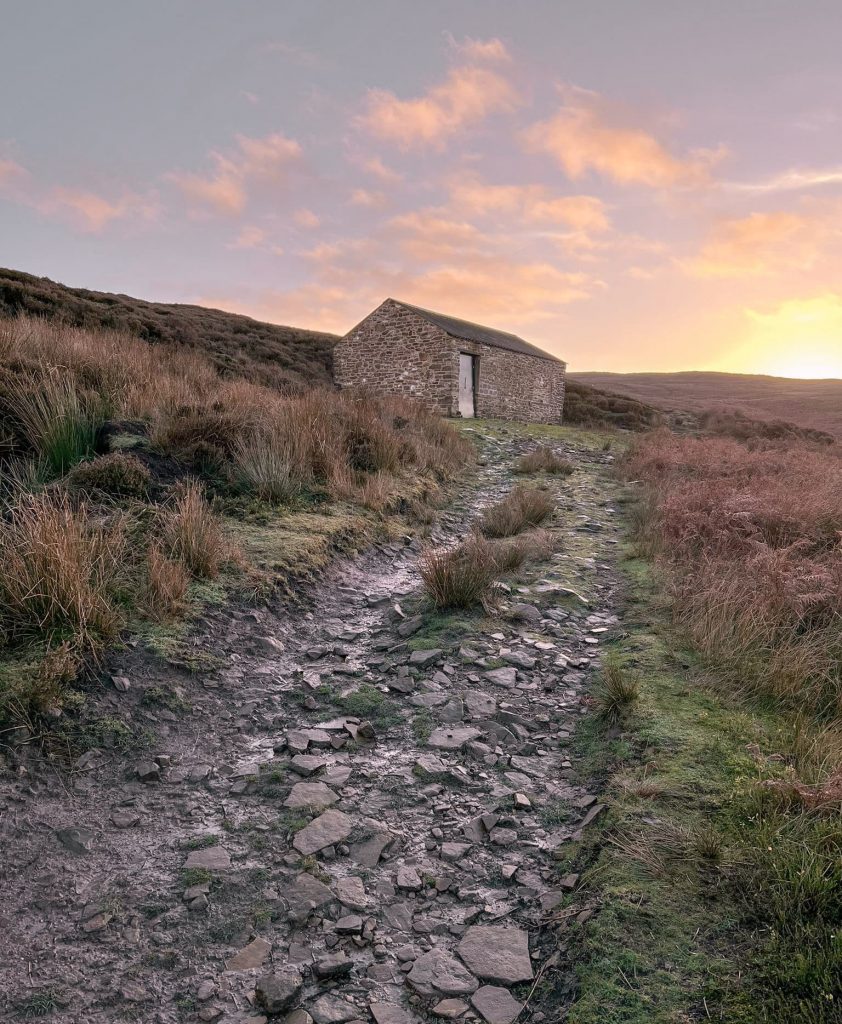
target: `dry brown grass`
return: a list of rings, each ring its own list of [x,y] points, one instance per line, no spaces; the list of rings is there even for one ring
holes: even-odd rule
[[[794,710],[805,710],[814,715],[836,717],[842,712],[842,454],[839,449],[783,445],[748,446],[731,440],[682,438],[660,431],[639,442],[631,451],[624,471],[645,484],[646,496],[639,522],[640,541],[669,568],[676,615],[705,656],[726,669],[741,688],[774,696]]]
[[[454,548],[446,550],[429,550],[423,553],[420,564],[420,575],[426,592],[437,609],[466,608],[491,604],[494,585],[500,573],[495,556],[493,544],[481,537],[474,535]]]
[[[555,543],[550,531],[534,529],[515,537],[499,539],[493,542],[492,553],[498,568],[501,572],[513,572],[528,562],[548,559],[555,549]]]
[[[182,564],[187,571],[198,578],[216,578],[223,563],[231,559],[233,552],[224,535],[220,521],[206,500],[201,485],[194,481],[190,481],[180,489],[171,508],[162,513],[161,536],[169,557]]]
[[[640,686],[639,679],[628,671],[619,660],[606,657],[600,676],[593,689],[593,702],[596,713],[608,725],[615,726],[624,720],[639,698]]]
[[[183,564],[168,557],[162,549],[159,543],[153,541],[147,552],[147,572],[143,598],[144,612],[155,621],[161,622],[177,618],[183,613],[189,584],[189,575]]]
[[[504,499],[485,510],[480,520],[479,528],[486,537],[495,538],[511,537],[530,527],[540,526],[549,519],[555,510],[556,504],[554,496],[548,491],[535,488],[516,486]]]
[[[45,640],[50,648],[67,643],[73,651],[97,655],[106,641],[116,636],[122,622],[117,597],[122,577],[126,543],[125,524],[122,519],[102,521],[84,504],[75,508],[65,496],[44,494],[25,498],[6,520],[0,521],[0,616],[8,636],[17,639]]]
[[[574,471],[575,466],[566,458],[558,455],[549,446],[540,446],[521,456],[514,466],[514,473],[519,474],[531,474],[544,473],[563,476],[570,476]]]

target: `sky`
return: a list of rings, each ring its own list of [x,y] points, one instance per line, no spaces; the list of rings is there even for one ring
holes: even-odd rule
[[[517,333],[582,370],[639,371],[701,369],[842,378],[842,4],[835,0],[220,0],[145,0],[137,5],[101,0],[6,0],[0,49],[0,264],[78,286],[160,301],[206,304],[282,324],[344,333],[388,296]]]

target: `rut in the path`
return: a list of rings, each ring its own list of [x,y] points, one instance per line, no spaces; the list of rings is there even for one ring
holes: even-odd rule
[[[357,1019],[396,1024],[427,1015],[502,1024],[542,1016],[522,1002],[553,951],[553,933],[545,925],[577,878],[558,876],[553,852],[599,813],[597,797],[574,786],[568,750],[601,636],[613,626],[611,569],[614,524],[598,453],[567,447],[580,470],[559,488],[568,506],[560,518],[561,551],[508,599],[493,632],[474,632],[440,649],[418,649],[425,619],[404,618],[395,605],[417,587],[418,542],[391,544],[332,569],[307,613],[217,613],[196,643],[222,661],[222,669],[189,682],[137,652],[116,672],[132,685],[109,698],[153,731],[153,747],[139,762],[105,749],[86,757],[68,782],[33,759],[4,791],[4,885],[3,990],[20,1010],[42,1000],[57,1021],[256,1020],[263,1010],[293,1015],[292,1024],[336,1024]],[[509,463],[531,440],[484,438],[488,461],[475,485],[443,514],[433,539],[445,543],[463,534],[477,509],[510,487]],[[184,695],[155,701],[140,699],[148,693]]]

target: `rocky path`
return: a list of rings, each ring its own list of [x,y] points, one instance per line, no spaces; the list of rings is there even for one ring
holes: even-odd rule
[[[151,746],[141,755],[111,750],[121,731],[79,759],[68,776],[30,756],[4,773],[0,795],[3,838],[0,985],[8,1017],[43,1015],[60,1022],[149,1021],[256,1021],[281,1014],[292,1024],[338,1024],[358,1020],[397,1024],[430,1017],[504,1024],[544,1018],[529,994],[540,975],[559,958],[550,918],[577,879],[557,872],[553,852],[601,813],[598,797],[575,786],[569,748],[604,634],[614,627],[612,562],[617,529],[605,454],[575,441],[555,442],[580,468],[561,483],[560,552],[527,572],[494,619],[452,624],[432,635],[430,614],[416,613],[418,541],[406,539],[336,565],[313,596],[309,611],[220,611],[205,618],[192,643],[212,669],[190,677],[137,649],[123,656],[103,699],[119,718],[148,731]],[[510,461],[536,442],[516,431],[478,436],[487,460],[475,480],[439,519],[432,540],[445,543],[462,536],[479,508],[511,487]]]

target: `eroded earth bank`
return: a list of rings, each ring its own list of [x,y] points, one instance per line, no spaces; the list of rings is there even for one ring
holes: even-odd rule
[[[570,433],[549,442],[577,466],[571,478],[547,483],[559,495],[554,556],[520,571],[493,615],[438,615],[426,608],[420,594],[418,537],[381,545],[354,560],[338,560],[301,606],[211,611],[197,624],[193,644],[207,669],[191,675],[138,647],[110,663],[100,700],[147,738],[145,747],[124,752],[105,747],[88,751],[69,766],[50,765],[31,742],[11,755],[2,778],[3,888],[0,976],[8,1017],[44,1015],[61,1022],[220,1020],[230,1022],[285,1017],[293,1024],[342,1024],[353,1019],[398,1024],[420,1019],[550,1020],[561,1008],[546,997],[567,968],[559,927],[582,927],[592,910],[576,894],[577,878],[558,869],[556,852],[600,814],[599,794],[585,788],[571,748],[577,724],[588,712],[588,688],[606,636],[616,629],[614,564],[619,527],[612,503],[611,455],[592,439]],[[483,460],[433,526],[429,542],[449,545],[466,534],[480,509],[512,487],[512,461],[537,443],[525,430],[478,425],[470,430]]]

